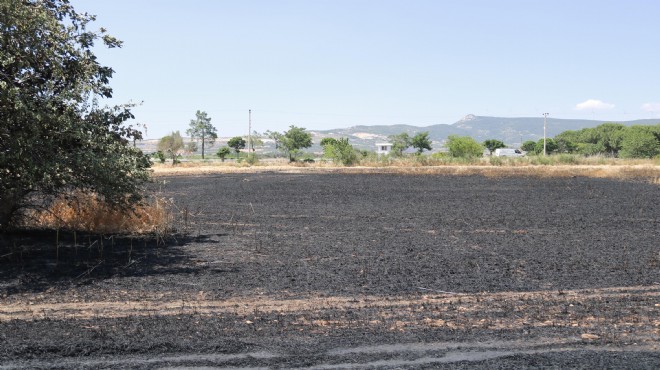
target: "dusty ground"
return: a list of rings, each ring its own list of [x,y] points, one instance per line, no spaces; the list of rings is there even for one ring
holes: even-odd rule
[[[368,368],[616,367],[659,368],[660,360],[660,186],[646,182],[568,176],[560,178],[391,174],[275,173],[259,172],[161,177],[153,189],[175,199],[183,214],[177,224],[182,233],[165,239],[117,238],[49,232],[4,235],[0,240],[0,367],[139,368],[185,367]]]

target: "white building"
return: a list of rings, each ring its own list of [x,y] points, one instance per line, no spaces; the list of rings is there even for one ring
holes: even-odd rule
[[[376,143],[376,147],[377,147],[376,153],[380,156],[381,155],[389,155],[392,149],[393,144],[391,143]]]

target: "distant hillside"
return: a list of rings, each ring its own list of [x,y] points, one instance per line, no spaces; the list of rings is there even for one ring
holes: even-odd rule
[[[521,142],[529,140],[537,140],[543,137],[543,117],[527,117],[513,118],[468,115],[452,125],[438,124],[424,127],[408,125],[385,125],[363,126],[320,131],[314,131],[315,137],[347,137],[355,146],[372,149],[377,141],[386,141],[388,136],[404,132],[413,135],[419,132],[428,131],[430,137],[435,143],[435,148],[450,135],[470,136],[480,142],[489,139],[498,139],[513,147],[520,146]],[[606,122],[615,122],[617,121],[608,121],[547,118],[547,136],[551,137],[568,130],[578,130],[583,128],[594,127]],[[650,125],[660,123],[660,119],[646,119],[622,122],[618,122],[628,126],[633,125]]]
[[[519,147],[522,142],[529,140],[535,141],[543,137],[543,117],[509,118],[468,115],[454,124],[438,124],[429,126],[397,125],[385,125],[357,126],[327,130],[309,130],[313,137],[314,146],[304,151],[309,152],[321,153],[322,149],[319,144],[323,137],[347,137],[352,145],[360,149],[375,150],[375,143],[388,141],[388,136],[405,132],[412,136],[420,132],[428,131],[433,144],[434,151],[438,150],[449,135],[470,136],[480,142],[489,139],[497,139],[502,141],[510,147]],[[597,126],[605,122],[616,122],[610,121],[563,119],[547,118],[547,131],[548,137],[553,137],[562,132]],[[158,140],[146,140],[136,144],[144,151],[150,153],[156,151]],[[273,140],[262,138],[264,145],[256,149],[260,153],[276,153]],[[660,123],[660,119],[647,119],[622,122],[618,122],[626,125],[652,125]],[[220,146],[226,145],[228,138],[218,138],[215,144],[206,151],[212,157]],[[185,138],[186,143],[190,140]]]

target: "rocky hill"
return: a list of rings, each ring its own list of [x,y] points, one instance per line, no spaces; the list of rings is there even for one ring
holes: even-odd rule
[[[481,142],[487,139],[497,139],[505,142],[508,146],[515,147],[528,140],[537,140],[543,137],[543,117],[516,117],[518,118],[477,116],[470,114],[452,124],[438,124],[424,127],[408,125],[386,125],[358,126],[313,132],[316,137],[347,137],[356,147],[373,148],[376,142],[387,141],[387,136],[404,132],[411,135],[428,130],[430,137],[435,143],[434,147],[439,147],[442,142],[450,135],[470,136]],[[547,137],[552,137],[564,131],[594,127],[608,121],[567,119],[547,118]],[[660,123],[660,119],[633,120],[619,123],[626,125],[648,125]]]

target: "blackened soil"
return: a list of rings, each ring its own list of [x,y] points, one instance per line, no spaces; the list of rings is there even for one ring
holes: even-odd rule
[[[660,367],[660,187],[649,183],[586,178],[547,178],[372,174],[304,174],[260,173],[160,178],[153,190],[176,200],[179,235],[132,238],[45,232],[4,235],[0,241],[0,365],[33,367],[148,367],[177,366],[365,368],[576,367]]]

